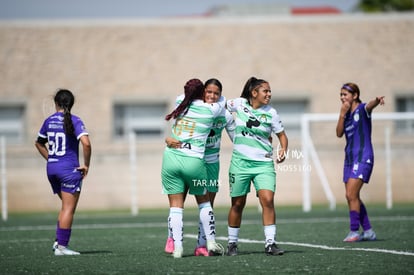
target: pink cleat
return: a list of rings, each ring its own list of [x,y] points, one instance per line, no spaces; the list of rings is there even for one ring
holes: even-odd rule
[[[197,256],[210,256],[210,255],[206,247],[204,246],[199,246],[201,247],[196,247],[194,251],[194,255]]]
[[[168,236],[165,247],[165,252],[169,254],[172,254],[174,251],[174,242],[173,238],[169,237]]]

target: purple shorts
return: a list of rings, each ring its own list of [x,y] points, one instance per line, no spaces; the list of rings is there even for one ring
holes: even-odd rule
[[[362,163],[355,163],[352,165],[344,165],[343,176],[343,183],[347,183],[350,178],[359,179],[361,179],[364,183],[368,183],[373,170],[373,166],[372,164]]]
[[[47,175],[52,188],[54,194],[62,192],[60,191],[71,193],[80,192],[82,185],[82,175],[80,171],[76,170],[76,168],[63,168],[52,164],[47,166]]]

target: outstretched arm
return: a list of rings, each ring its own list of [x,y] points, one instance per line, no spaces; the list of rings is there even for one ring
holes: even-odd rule
[[[381,97],[376,97],[376,98],[368,102],[365,107],[367,112],[370,113],[371,113],[373,109],[379,105],[385,105],[384,96],[379,96]]]

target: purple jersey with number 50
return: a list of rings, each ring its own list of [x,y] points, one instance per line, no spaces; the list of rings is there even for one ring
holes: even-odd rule
[[[88,134],[83,123],[79,117],[72,115],[72,121],[74,128],[74,135],[66,135],[64,129],[64,118],[63,113],[58,112],[46,118],[38,134],[39,137],[47,139],[48,150],[47,174],[54,193],[58,193],[62,191],[73,193],[81,191],[82,179],[82,173],[76,169],[79,167],[79,149],[78,151],[80,137]]]
[[[38,134],[38,137],[47,138],[48,142],[48,163],[56,163],[60,167],[79,167],[79,140],[81,136],[88,135],[83,122],[79,117],[72,115],[72,120],[74,128],[74,135],[66,135],[64,129],[64,118],[63,113],[58,112],[48,117],[44,122]]]

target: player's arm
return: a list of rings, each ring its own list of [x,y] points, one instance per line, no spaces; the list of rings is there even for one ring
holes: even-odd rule
[[[84,135],[80,137],[80,141],[82,145],[83,151],[83,158],[84,164],[81,166],[76,169],[80,171],[81,171],[84,179],[87,176],[90,164],[91,154],[92,153],[91,144],[88,135]]]
[[[236,126],[233,115],[227,110],[225,110],[226,125],[225,128],[227,133],[229,137],[232,142],[234,141],[234,134]]]
[[[167,147],[174,148],[181,148],[181,142],[171,137],[167,137],[165,140],[165,141],[167,145]]]
[[[288,139],[286,134],[285,131],[281,131],[283,132],[276,133],[280,143],[280,149],[278,150],[277,163],[280,163],[284,161],[286,157],[288,146]]]
[[[381,97],[376,97],[376,98],[370,101],[366,104],[365,108],[368,113],[371,113],[373,109],[379,105],[385,105],[384,96],[379,96]]]
[[[214,117],[217,117],[225,107],[226,105],[226,98],[224,96],[220,96],[219,100],[215,103],[204,103],[207,104],[209,106],[214,115]]]
[[[48,160],[48,150],[46,146],[47,140],[47,138],[44,138],[39,136],[36,142],[35,141],[35,146],[39,152],[42,157],[46,160]]]
[[[350,108],[351,107],[349,103],[345,101],[345,102],[342,103],[338,120],[336,128],[336,134],[339,138],[343,136],[344,132],[344,123],[346,115]]]

